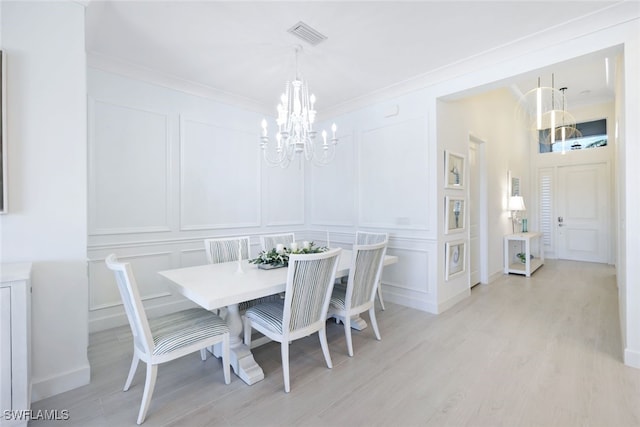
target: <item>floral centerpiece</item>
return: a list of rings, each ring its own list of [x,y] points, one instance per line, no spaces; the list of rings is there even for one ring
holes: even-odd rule
[[[302,247],[298,247],[297,243],[293,242],[290,248],[280,245],[275,248],[268,250],[261,251],[256,258],[248,260],[250,263],[257,264],[259,268],[266,269],[278,268],[288,266],[289,256],[291,254],[309,254],[323,252],[328,250],[328,248],[315,246],[314,242],[303,242]]]

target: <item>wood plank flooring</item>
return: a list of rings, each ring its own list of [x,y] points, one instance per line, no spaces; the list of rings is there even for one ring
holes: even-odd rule
[[[614,268],[604,265],[551,260],[530,278],[514,275],[504,276],[492,284],[475,286],[471,297],[438,316],[388,303],[386,311],[377,311],[383,341],[376,341],[371,328],[353,334],[355,357],[347,356],[342,324],[328,323],[328,336],[334,367],[327,370],[316,334],[291,344],[291,393],[284,394],[279,344],[273,342],[254,350],[255,358],[265,371],[265,380],[250,387],[233,374],[231,385],[224,385],[220,361],[212,357],[202,363],[197,353],[159,367],[158,381],[144,426],[539,426],[640,426],[640,371],[623,365]],[[91,334],[89,352],[92,374],[91,384],[32,404],[34,410],[68,409],[70,417],[67,421],[31,421],[28,426],[134,426],[144,384],[144,364],[140,365],[131,390],[122,392],[131,357],[131,339],[128,327]]]

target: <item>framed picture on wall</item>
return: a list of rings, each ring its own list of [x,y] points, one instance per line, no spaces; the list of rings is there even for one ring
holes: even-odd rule
[[[6,213],[8,208],[7,185],[7,165],[6,112],[6,59],[4,51],[0,51],[0,157],[0,213]]]
[[[464,156],[449,151],[445,151],[445,188],[464,189],[465,169]]]
[[[465,220],[466,208],[464,198],[447,196],[445,199],[445,234],[447,234],[464,231],[465,227]]]
[[[508,191],[509,197],[514,196],[521,196],[520,189],[520,178],[518,177],[513,176],[513,175],[510,170],[509,172],[508,170]]]
[[[463,274],[465,270],[465,244],[463,240],[458,241],[446,242],[445,247],[446,261],[446,266],[445,270],[446,274],[446,281],[453,277]]]

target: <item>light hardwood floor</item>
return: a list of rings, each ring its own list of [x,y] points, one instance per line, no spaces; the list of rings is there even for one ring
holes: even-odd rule
[[[159,367],[158,379],[145,426],[453,426],[640,426],[640,371],[623,365],[614,269],[604,265],[551,260],[529,279],[517,275],[504,276],[490,285],[477,285],[469,298],[438,316],[387,303],[387,311],[377,313],[383,341],[376,341],[370,328],[353,334],[355,357],[347,356],[342,326],[329,322],[328,335],[334,368],[327,370],[316,334],[291,344],[291,393],[284,394],[279,345],[273,342],[254,350],[255,358],[265,371],[266,380],[249,387],[233,374],[231,385],[224,385],[220,361],[212,357],[201,363],[198,353]],[[134,426],[145,380],[142,363],[129,392],[122,392],[131,357],[130,330],[123,327],[90,335],[89,357],[93,374],[89,385],[34,403],[31,409],[68,409],[69,421],[28,423],[30,427],[49,425],[80,426]]]

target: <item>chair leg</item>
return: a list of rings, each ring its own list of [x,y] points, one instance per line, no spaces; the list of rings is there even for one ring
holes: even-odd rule
[[[283,375],[285,392],[290,392],[290,387],[289,364],[289,344],[286,340],[281,343],[281,351],[282,361]]]
[[[348,315],[346,315],[343,322],[345,331],[345,335],[347,346],[349,356],[353,357],[353,346],[352,342],[351,325],[351,317]]]
[[[225,384],[230,384],[231,379],[230,376],[230,339],[229,334],[225,334],[223,338],[222,347],[222,360]]]
[[[147,362],[147,370],[145,382],[145,386],[141,405],[137,421],[137,424],[143,424],[151,399],[154,390],[157,374],[157,365],[152,364],[149,362]]]
[[[332,368],[332,362],[329,351],[326,332],[326,327],[323,326],[318,332],[322,350],[325,358],[326,363],[328,367],[328,368]]]
[[[123,391],[128,391],[132,381],[137,369],[139,360],[140,360],[134,350],[134,352],[131,365],[128,376],[126,380],[125,385],[123,389]]]
[[[206,348],[204,348],[200,350],[201,358],[202,361],[206,361],[207,357],[206,350],[207,352]]]
[[[377,294],[381,307],[381,308],[384,312],[385,308],[385,307],[382,295],[381,288],[381,284],[379,281],[377,289]]]
[[[378,326],[375,313],[375,308],[373,305],[369,310],[369,314],[372,326],[377,339],[377,340],[381,340],[381,336],[380,335]]]

